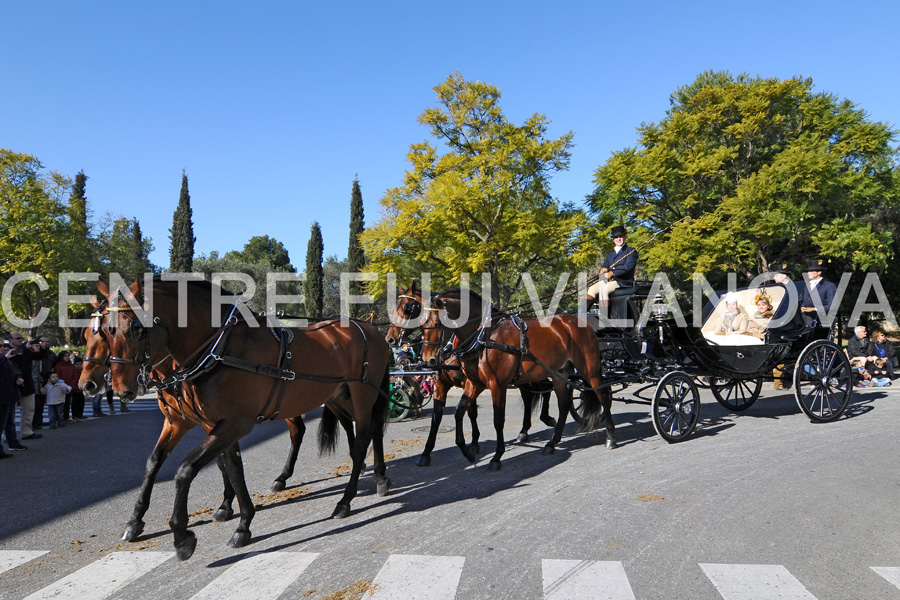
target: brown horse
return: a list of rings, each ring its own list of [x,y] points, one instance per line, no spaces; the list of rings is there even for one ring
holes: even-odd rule
[[[122,539],[133,543],[144,530],[143,518],[148,509],[155,480],[164,462],[186,433],[199,424],[198,416],[193,413],[191,406],[179,403],[177,397],[164,390],[158,390],[159,407],[165,418],[160,436],[146,463],[143,479],[133,513],[127,524]],[[107,341],[103,335],[91,327],[85,327],[82,333],[86,349],[79,385],[86,394],[102,393],[107,387],[106,377],[109,372],[109,353]],[[271,491],[285,490],[287,480],[292,476],[306,427],[301,417],[286,419],[292,445],[287,460],[280,475],[272,482]],[[226,521],[234,515],[233,502],[235,498],[235,491],[228,477],[225,465],[226,458],[221,455],[215,458],[223,479],[223,501],[213,515],[215,521]],[[168,359],[156,367],[157,376],[164,378],[175,369]],[[241,461],[239,445],[235,444],[234,448],[227,450],[235,455],[230,459]],[[351,423],[347,434],[352,443],[353,432]],[[102,310],[100,302],[95,302],[95,310]]]
[[[164,388],[191,406],[207,436],[181,463],[175,478],[176,497],[170,524],[178,557],[185,561],[196,549],[196,537],[188,528],[187,502],[191,482],[202,467],[225,452],[225,467],[240,504],[240,523],[228,545],[235,547],[245,546],[251,538],[249,529],[255,510],[245,483],[242,465],[226,452],[260,421],[298,417],[328,402],[339,413],[354,419],[357,428],[352,451],[353,469],[347,486],[332,515],[341,519],[349,514],[351,500],[355,497],[369,442],[373,445],[377,495],[385,495],[390,487],[384,460],[383,436],[389,402],[389,347],[374,327],[352,320],[329,320],[310,327],[289,330],[267,328],[265,319],[255,318],[237,298],[205,281],[164,281],[157,278],[145,291],[137,280],[131,287],[110,291],[105,285],[97,284],[109,306],[99,328],[109,343],[111,382],[114,392],[127,401],[134,398],[142,382]],[[320,449],[334,450],[338,420],[325,410],[319,434]],[[176,370],[162,381],[151,378],[152,366],[171,357]],[[144,327],[135,306],[153,307],[152,326]],[[292,360],[303,368],[291,371]]]
[[[582,410],[586,429],[593,429],[605,419],[607,432],[607,448],[616,446],[613,421],[609,418],[612,399],[607,387],[602,386],[600,349],[594,331],[578,324],[578,317],[574,315],[558,315],[537,319],[513,318],[496,310],[492,315],[492,325],[482,328],[481,297],[470,291],[452,290],[433,297],[426,309],[432,309],[423,328],[425,343],[423,358],[430,364],[437,364],[447,352],[447,342],[454,333],[461,341],[454,355],[460,358],[467,379],[460,405],[472,404],[485,387],[491,391],[497,440],[497,448],[489,466],[490,471],[499,469],[505,448],[503,434],[507,388],[514,384],[535,383],[550,377],[558,399],[559,415],[553,436],[543,449],[543,453],[552,453],[559,442],[572,401],[571,379],[585,381],[588,387],[584,390]],[[466,445],[461,426],[462,411],[457,411],[456,443],[469,461],[474,462],[478,456]],[[439,310],[444,312],[458,324],[466,313],[470,317],[456,329],[448,329],[439,320]]]
[[[466,380],[457,357],[449,357],[438,371],[433,394],[434,406],[429,434],[425,447],[417,463],[418,467],[431,465],[431,453],[435,445],[446,404],[446,397],[450,389],[454,387],[464,388]],[[409,289],[399,291],[398,300],[391,314],[391,324],[385,337],[389,344],[397,345],[402,339],[405,330],[399,323],[419,321],[421,315],[423,301],[421,292],[414,283]],[[549,415],[549,391],[541,392],[539,388],[523,385],[520,390],[524,405],[523,425],[516,440],[521,443],[527,442],[529,438],[528,433],[531,426],[531,417],[539,404],[540,408],[540,420],[550,427],[556,427],[556,420]],[[469,446],[476,455],[480,450],[479,444],[480,432],[477,424],[478,408],[477,403],[473,402],[466,406],[472,432],[472,441]]]

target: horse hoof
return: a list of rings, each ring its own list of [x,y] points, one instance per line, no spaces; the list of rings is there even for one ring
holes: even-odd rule
[[[477,460],[477,454],[474,453],[470,451],[464,451],[463,453],[466,459],[471,463],[475,463]]]
[[[338,504],[335,509],[332,515],[332,518],[337,519],[342,519],[347,517],[350,513],[350,509],[349,505]]]
[[[614,440],[607,440],[606,444],[606,448],[609,449],[614,449],[618,447],[616,441]]]
[[[501,465],[500,461],[493,461],[493,460],[489,463],[488,467],[488,471],[498,471],[501,469]]]
[[[424,466],[430,466],[431,464],[431,460],[430,456],[427,456],[423,455],[421,456],[420,456],[417,462],[417,466],[423,467]]]
[[[278,492],[283,491],[286,487],[286,482],[282,480],[275,480],[270,487],[270,492]]]
[[[383,481],[378,481],[376,485],[376,494],[379,496],[385,496],[388,492],[391,487],[390,479],[385,477]]]
[[[248,530],[247,532],[235,532],[232,537],[229,541],[227,545],[232,548],[240,548],[246,546],[250,542],[251,534]]]
[[[221,508],[215,512],[213,517],[214,521],[219,522],[224,522],[232,518],[234,514],[234,510],[230,508],[225,509]]]
[[[517,442],[520,443],[524,443],[528,441],[528,437],[529,437],[527,433],[520,433],[517,438]]]
[[[550,417],[549,419],[542,421],[549,427],[554,427],[558,424],[555,418]]]
[[[555,453],[555,447],[551,446],[544,446],[546,447],[542,448],[541,453],[545,455],[550,455]]]
[[[473,454],[477,455],[480,451],[480,445],[476,442],[475,442],[470,445],[470,450]]]
[[[144,522],[138,522],[136,523],[128,524],[124,533],[123,532],[122,540],[130,542],[134,542],[140,535],[144,529]]]
[[[196,535],[189,531],[186,534],[186,539],[181,543],[175,545],[177,558],[182,561],[185,561],[191,557],[196,549],[197,542]]]

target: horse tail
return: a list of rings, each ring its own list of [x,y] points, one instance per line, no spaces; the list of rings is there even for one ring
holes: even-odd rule
[[[524,385],[520,387],[521,395],[526,408],[530,408],[530,413],[532,417],[537,413],[539,409],[543,409],[544,405],[549,401],[550,395],[549,391],[544,392],[538,388]]]
[[[580,414],[583,420],[583,425],[578,428],[583,431],[591,431],[600,427],[603,421],[604,413],[604,406],[611,403],[603,401],[607,398],[601,399],[601,394],[605,396],[610,393],[608,388],[599,392],[592,390],[584,390],[582,393],[582,402]]]
[[[338,437],[338,428],[339,420],[336,414],[328,407],[324,407],[318,430],[318,444],[320,456],[330,455],[334,453],[336,449]]]

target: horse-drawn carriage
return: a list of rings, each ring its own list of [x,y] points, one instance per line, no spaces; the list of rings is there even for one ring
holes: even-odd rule
[[[851,401],[853,389],[852,368],[844,352],[831,338],[831,329],[817,324],[806,325],[782,284],[771,284],[761,288],[738,290],[733,298],[743,307],[753,306],[752,298],[762,292],[771,299],[774,312],[769,325],[759,337],[739,334],[720,335],[716,333],[726,303],[721,301],[710,302],[703,310],[699,324],[693,322],[692,315],[674,315],[658,296],[650,297],[650,283],[639,283],[632,287],[617,290],[612,294],[608,319],[594,312],[587,315],[588,322],[595,329],[602,352],[604,384],[623,389],[634,383],[643,385],[626,401],[650,404],[654,428],[668,442],[679,442],[694,432],[700,417],[699,387],[709,387],[717,401],[730,410],[741,411],[750,407],[759,397],[763,382],[779,379],[791,388],[801,410],[814,422],[828,422],[839,418]],[[653,389],[652,397],[645,397],[644,392]]]

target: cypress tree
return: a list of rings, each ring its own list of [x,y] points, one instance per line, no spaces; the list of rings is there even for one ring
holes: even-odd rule
[[[322,316],[324,297],[324,280],[323,259],[324,245],[320,225],[315,221],[311,228],[311,233],[307,251],[306,264],[305,298],[308,316],[317,318]]]
[[[87,232],[87,210],[86,206],[87,200],[85,194],[87,177],[82,170],[76,175],[69,201],[69,211],[72,227],[86,238]]]
[[[359,184],[358,177],[353,180],[350,211],[350,231],[347,264],[348,273],[356,273],[361,271],[366,261],[359,240],[359,236],[364,230],[364,214],[362,196]],[[351,282],[350,292],[353,296],[359,294],[360,286],[359,282]],[[352,305],[353,316],[357,316],[358,306]]]
[[[140,226],[137,219],[132,219],[132,242],[131,253],[134,264],[138,266],[140,272],[145,272],[149,270],[149,259],[147,255]]]
[[[188,188],[188,176],[183,172],[180,196],[178,205],[174,213],[172,227],[170,231],[170,272],[191,272],[193,264],[194,244],[196,240],[193,234],[192,213]]]

